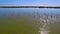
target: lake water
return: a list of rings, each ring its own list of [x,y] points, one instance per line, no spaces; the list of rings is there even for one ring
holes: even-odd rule
[[[60,9],[55,9],[41,8],[0,8],[0,34],[60,34]]]

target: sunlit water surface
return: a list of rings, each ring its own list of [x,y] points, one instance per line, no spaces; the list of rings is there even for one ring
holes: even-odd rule
[[[60,9],[50,9],[44,8],[46,9],[42,8],[0,8],[0,34],[60,34]]]

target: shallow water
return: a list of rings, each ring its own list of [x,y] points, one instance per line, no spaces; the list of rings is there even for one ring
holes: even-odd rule
[[[39,8],[0,8],[0,34],[60,34],[60,9],[50,9],[44,8],[46,9],[42,8],[41,9]]]

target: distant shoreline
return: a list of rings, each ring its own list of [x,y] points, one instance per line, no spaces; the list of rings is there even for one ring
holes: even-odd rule
[[[60,6],[0,6],[0,8],[60,8]]]

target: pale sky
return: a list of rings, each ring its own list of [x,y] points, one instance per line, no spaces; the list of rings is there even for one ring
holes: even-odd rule
[[[55,6],[56,4],[56,6],[60,6],[60,0],[0,0],[0,5],[38,5],[36,6],[40,5],[44,5],[43,6],[47,5],[47,6],[51,5]]]

